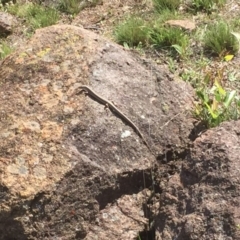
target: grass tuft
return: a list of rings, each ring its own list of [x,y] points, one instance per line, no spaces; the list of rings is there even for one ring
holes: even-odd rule
[[[76,15],[77,14],[83,9],[86,7],[90,7],[96,6],[99,2],[101,0],[90,0],[92,1],[84,0],[60,0],[59,5],[59,10],[68,14]]]
[[[148,39],[148,35],[149,29],[145,24],[144,20],[138,17],[130,17],[124,22],[117,26],[115,32],[114,31],[115,38],[118,43],[123,45],[126,44],[130,47],[134,47],[139,45],[139,44],[143,45],[143,46],[147,44]]]
[[[82,0],[81,0],[61,0],[59,4],[59,10],[66,13],[71,14],[78,14],[81,10],[80,2],[81,4]]]
[[[52,8],[46,8],[37,4],[28,3],[24,4],[15,4],[8,7],[7,10],[8,12],[21,18],[25,18],[28,24],[34,29],[35,29],[52,25],[56,23],[59,19],[59,15],[58,11]]]
[[[160,12],[167,9],[171,11],[177,10],[179,8],[181,1],[182,0],[153,0],[153,4],[155,8],[158,12]]]
[[[189,38],[187,34],[182,30],[178,28],[168,26],[170,27],[167,27],[153,28],[151,32],[150,33],[150,42],[155,48],[159,50],[162,49],[171,49],[173,54],[174,53],[178,53],[180,56],[185,57],[187,53],[187,49],[189,44]]]
[[[235,36],[231,33],[232,31],[230,27],[226,22],[222,21],[219,22],[211,25],[207,28],[204,39],[204,46],[206,51],[212,53],[213,55],[217,55],[221,57],[227,55],[227,54],[231,54],[235,55],[238,51],[239,49],[239,45],[238,41]]]
[[[12,52],[13,50],[5,41],[1,41],[3,42],[0,42],[0,59],[3,59],[4,58]]]
[[[203,12],[210,13],[215,10],[216,10],[221,7],[226,3],[226,0],[193,0],[190,4],[190,10],[196,13],[197,12],[201,11]]]

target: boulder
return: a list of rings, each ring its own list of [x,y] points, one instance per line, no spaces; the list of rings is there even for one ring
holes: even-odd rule
[[[186,83],[172,78],[166,69],[155,65],[134,55],[121,47],[89,31],[77,27],[65,25],[57,25],[38,30],[28,42],[2,61],[0,75],[1,82],[0,89],[0,132],[1,144],[0,148],[1,192],[0,239],[97,239],[136,239],[139,233],[149,229],[149,219],[146,209],[147,199],[151,197],[154,183],[153,168],[169,150],[180,154],[188,145],[194,121],[189,113],[193,99],[193,89]],[[81,91],[81,85],[87,85],[101,97],[111,102],[138,127],[150,148],[145,145],[142,138],[137,134],[129,123],[120,117],[118,113],[105,108],[99,100]]]

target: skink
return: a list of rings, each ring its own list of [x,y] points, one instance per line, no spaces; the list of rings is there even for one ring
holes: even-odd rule
[[[117,114],[121,119],[130,125],[143,141],[144,143],[148,148],[151,152],[151,149],[144,137],[143,135],[137,126],[122,112],[111,102],[104,98],[100,96],[93,90],[88,86],[84,85],[83,85],[81,86],[80,87],[81,91],[83,91],[87,93],[90,97],[102,104],[108,107],[112,112]]]

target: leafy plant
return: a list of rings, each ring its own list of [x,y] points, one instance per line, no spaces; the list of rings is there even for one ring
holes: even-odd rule
[[[221,57],[225,56],[226,55],[231,54],[235,55],[238,51],[239,49],[239,45],[238,40],[232,33],[232,31],[230,27],[226,22],[222,21],[216,23],[209,26],[208,27],[205,34],[204,40],[204,44],[205,50],[206,50],[212,53]]]
[[[116,29],[114,33],[116,41],[120,44],[125,45],[132,47],[141,45],[143,46],[147,44],[149,32],[149,29],[145,24],[144,20],[138,17],[130,17],[124,22],[117,26]]]
[[[174,52],[179,54],[180,56],[185,57],[187,54],[187,49],[189,41],[189,37],[184,33],[184,31],[178,28],[174,27],[162,27],[158,28],[153,28],[150,32],[150,41],[156,49],[166,48],[169,49],[174,50]]]
[[[228,120],[234,120],[238,119],[240,113],[239,111],[240,103],[240,99],[237,95],[236,90],[228,90],[224,89],[220,82],[218,78],[215,78],[213,86],[209,89],[206,85],[204,85],[196,90],[197,96],[199,97],[200,103],[196,107],[195,113],[199,118],[205,122],[208,127],[213,127],[218,125],[222,122]],[[210,77],[207,74],[205,78],[205,83],[208,82]]]
[[[153,0],[153,4],[155,8],[158,12],[160,12],[166,9],[171,10],[169,11],[177,10],[179,8],[181,1],[182,0]]]
[[[0,59],[3,59],[4,58],[12,52],[13,50],[6,42],[2,41],[1,43],[0,41]]]

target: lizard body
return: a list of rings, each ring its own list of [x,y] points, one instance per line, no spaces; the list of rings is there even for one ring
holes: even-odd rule
[[[84,85],[80,86],[80,89],[85,92],[92,98],[98,102],[108,107],[111,111],[115,113],[123,120],[130,125],[143,141],[144,143],[148,148],[151,152],[151,149],[144,137],[143,135],[137,126],[122,112],[111,102],[104,98],[100,96],[93,90],[88,86]]]

